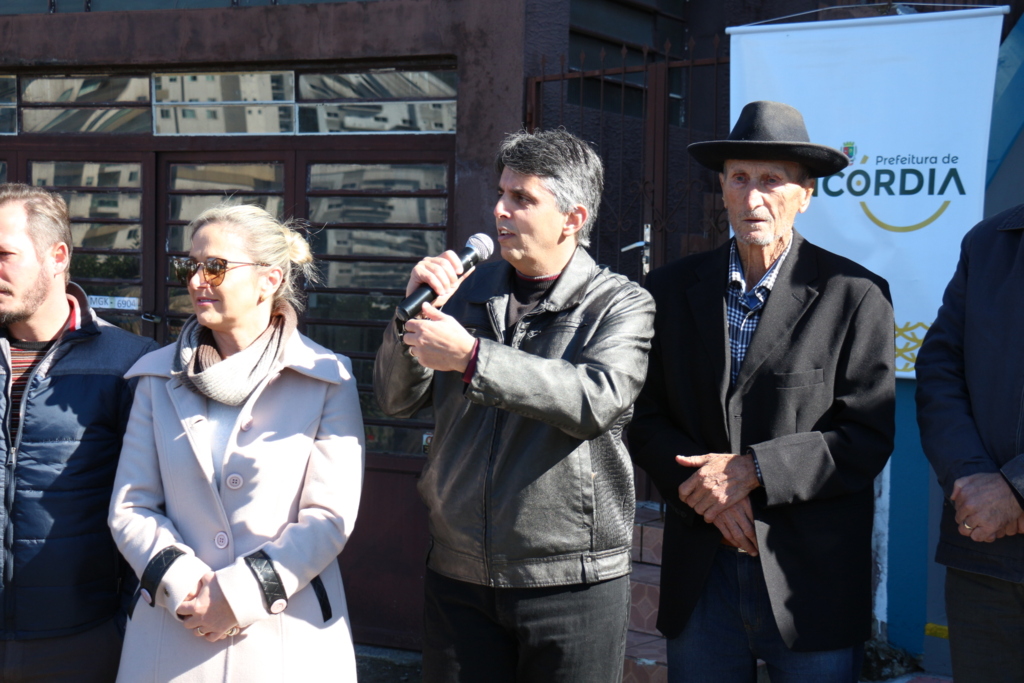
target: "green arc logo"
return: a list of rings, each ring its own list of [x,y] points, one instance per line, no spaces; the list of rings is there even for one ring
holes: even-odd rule
[[[941,205],[938,210],[929,217],[918,223],[906,226],[897,226],[886,223],[874,215],[864,201],[859,202],[862,209],[867,217],[875,224],[882,229],[893,232],[902,233],[915,231],[924,228],[939,218],[950,205],[950,200],[945,200]]]

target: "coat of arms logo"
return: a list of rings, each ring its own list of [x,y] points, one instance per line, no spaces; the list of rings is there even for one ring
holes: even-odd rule
[[[842,146],[841,150],[849,159],[851,164],[856,162],[855,160],[857,149],[855,142],[845,142]]]

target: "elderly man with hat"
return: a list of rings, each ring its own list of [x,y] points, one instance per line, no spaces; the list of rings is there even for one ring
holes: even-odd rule
[[[864,642],[871,634],[873,483],[892,451],[894,432],[894,320],[887,282],[858,264],[813,245],[794,230],[794,220],[809,207],[816,178],[833,174],[848,166],[844,153],[810,141],[800,112],[776,102],[750,102],[726,140],[691,144],[688,151],[701,164],[718,172],[734,238],[720,248],[681,259],[653,272],[645,283],[658,304],[647,380],[628,434],[633,458],[652,478],[667,503],[658,627],[667,637],[670,682],[738,683],[756,680],[756,659],[765,660],[772,683],[857,681]]]

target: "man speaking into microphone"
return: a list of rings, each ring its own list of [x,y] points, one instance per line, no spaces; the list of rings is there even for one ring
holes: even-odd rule
[[[629,574],[634,502],[632,467],[621,437],[645,378],[653,325],[654,301],[639,285],[596,264],[585,250],[597,215],[603,184],[603,164],[589,145],[563,130],[507,135],[497,153],[498,197],[494,210],[501,261],[484,264],[467,273],[454,251],[421,260],[412,270],[406,295],[427,283],[439,296],[433,303],[423,303],[420,317],[389,325],[375,362],[374,383],[378,403],[389,416],[407,417],[432,404],[437,426],[418,489],[428,508],[432,543],[427,562],[423,673],[425,682],[565,681],[620,682],[630,602]]]

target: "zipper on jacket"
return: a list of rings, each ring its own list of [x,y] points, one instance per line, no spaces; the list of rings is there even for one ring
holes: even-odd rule
[[[13,522],[13,507],[15,495],[17,458],[24,429],[26,410],[30,389],[39,372],[48,362],[62,344],[62,340],[59,336],[48,351],[33,368],[27,379],[19,410],[19,427],[9,451],[6,465],[8,477],[4,493],[7,520],[4,544],[5,548],[4,559],[4,595],[5,631],[10,632],[15,630],[14,615],[14,592],[11,588],[14,573],[13,546],[14,527]],[[5,422],[5,429],[10,443],[10,403],[12,394],[13,378],[12,363],[8,345],[6,357],[8,368],[8,378],[6,393],[8,409]]]
[[[484,521],[484,549],[483,558],[485,573],[489,585],[494,588],[497,583],[493,575],[491,563],[491,543],[492,543],[490,506],[493,499],[493,477],[496,455],[499,449],[499,440],[507,412],[503,410],[495,410],[494,424],[486,474],[483,505]],[[538,304],[515,324],[511,331],[510,347],[516,350],[530,327],[521,325],[527,319],[544,310]],[[499,339],[503,339],[503,330],[495,330]]]

